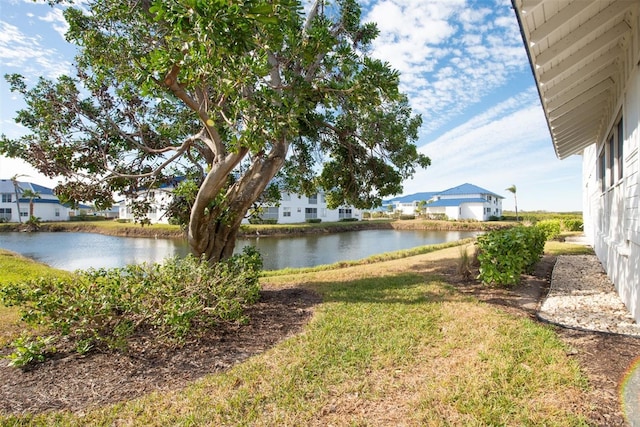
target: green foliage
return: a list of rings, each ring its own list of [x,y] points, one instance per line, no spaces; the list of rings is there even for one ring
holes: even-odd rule
[[[14,367],[25,368],[35,363],[43,362],[46,358],[46,354],[55,352],[55,348],[50,346],[54,338],[53,336],[45,337],[33,337],[23,332],[20,337],[14,340],[12,344],[14,351],[6,357],[10,360],[9,365]]]
[[[26,226],[28,231],[37,231],[40,229],[41,223],[41,219],[42,218],[31,215],[29,218],[25,223],[25,227]]]
[[[520,226],[508,229],[492,231],[477,238],[478,253],[478,260],[480,265],[478,278],[488,285],[510,286],[519,283],[521,273],[531,272],[542,255],[544,250],[544,245],[546,240],[544,232],[541,228]]]
[[[309,218],[304,221],[307,223],[321,223],[322,221],[322,219],[320,218]]]
[[[20,283],[12,283],[0,288],[0,300],[5,306],[20,306],[22,319],[32,326],[45,325],[60,336],[66,336],[76,344],[77,351],[85,352],[92,348],[124,349],[127,345],[127,339],[140,328],[152,328],[158,341],[170,344],[180,344],[189,336],[195,335],[219,321],[242,321],[243,306],[257,301],[259,294],[258,280],[262,266],[260,254],[252,247],[246,247],[244,253],[212,266],[190,255],[183,259],[177,258],[166,259],[164,263],[132,265],[123,268],[78,270],[72,278],[41,278]]]
[[[551,219],[549,220],[543,220],[536,223],[535,226],[542,231],[545,235],[545,240],[550,240],[556,237],[560,234],[561,230],[561,221],[556,219]]]
[[[108,219],[104,216],[94,215],[74,215],[76,216],[71,216],[69,217],[69,221],[76,222],[97,221],[104,221]],[[130,220],[118,220],[119,222],[124,221],[130,222]]]
[[[561,220],[562,228],[563,231],[568,231],[572,232],[579,231],[583,231],[584,226],[583,221],[581,218],[567,218]]]
[[[402,213],[399,217],[400,220],[414,220],[416,218],[415,215],[403,214]]]
[[[350,218],[343,218],[339,219],[339,222],[357,222],[358,220],[358,218],[352,217]]]
[[[261,224],[277,224],[278,220],[275,218],[261,219],[263,218],[252,218],[248,220],[250,224],[254,225]]]

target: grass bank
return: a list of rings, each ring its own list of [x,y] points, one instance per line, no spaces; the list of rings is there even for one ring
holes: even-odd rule
[[[256,237],[256,235],[276,237],[309,234],[320,234],[373,229],[424,230],[457,231],[485,231],[513,226],[514,222],[438,221],[417,219],[419,220],[377,220],[363,221],[285,224],[242,225],[239,231],[240,236]],[[46,222],[41,224],[41,231],[58,232],[87,232],[126,237],[142,237],[185,238],[184,232],[178,225],[156,224],[142,226],[138,224],[113,221],[65,221],[63,222]],[[0,232],[20,231],[20,224],[12,223],[0,223]]]
[[[446,282],[446,271],[458,261],[459,247],[452,247],[428,253],[333,270],[295,272],[262,279],[266,287],[303,287],[314,290],[323,297],[305,331],[222,373],[208,376],[181,390],[157,392],[120,404],[91,409],[82,413],[52,412],[43,415],[0,418],[1,425],[153,425],[269,426],[284,425],[413,425],[417,426],[464,425],[532,425],[569,426],[586,425],[583,409],[587,385],[577,366],[551,328],[504,312],[460,293]],[[0,252],[0,260],[9,259],[18,275],[42,274],[42,266],[5,252]],[[0,311],[0,326],[4,330],[6,311]]]

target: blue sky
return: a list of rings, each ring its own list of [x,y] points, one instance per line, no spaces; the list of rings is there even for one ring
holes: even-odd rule
[[[503,208],[514,210],[513,195],[504,189],[516,184],[519,210],[578,211],[582,209],[581,182],[581,156],[574,156],[562,161],[556,158],[510,0],[363,0],[364,21],[376,21],[381,32],[373,47],[373,55],[388,62],[401,72],[401,88],[408,95],[414,111],[422,115],[423,123],[418,144],[419,150],[431,158],[433,166],[417,172],[413,179],[405,182],[403,195],[426,191],[439,191],[468,182],[504,196]],[[21,73],[33,84],[40,75],[51,78],[70,71],[75,47],[66,43],[63,37],[66,27],[60,10],[32,0],[1,0],[0,5],[0,74]],[[0,80],[0,133],[14,138],[27,131],[13,122],[17,110],[24,107],[19,97],[9,92],[7,82]],[[8,178],[16,174],[29,175],[22,179],[52,187],[57,183],[40,175],[24,162],[0,157],[0,178]]]

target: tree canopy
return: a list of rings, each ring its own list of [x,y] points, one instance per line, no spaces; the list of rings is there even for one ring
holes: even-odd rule
[[[414,147],[422,119],[412,113],[407,97],[399,91],[399,72],[370,55],[371,43],[379,33],[374,23],[361,23],[361,9],[355,0],[317,1],[306,11],[299,0],[90,0],[83,10],[69,6],[63,13],[70,27],[66,38],[79,46],[75,76],[63,76],[54,81],[42,78],[30,89],[21,75],[5,75],[13,90],[22,94],[27,105],[15,118],[31,132],[14,140],[1,136],[0,153],[26,160],[46,175],[64,179],[55,191],[61,199],[72,202],[91,201],[101,208],[110,205],[114,191],[128,196],[161,186],[180,176],[191,193],[182,199],[189,210],[188,237],[192,251],[214,262],[232,255],[236,234],[244,216],[278,173],[286,190],[306,194],[325,191],[330,208],[346,204],[365,209],[379,204],[383,197],[402,192],[402,181],[431,162]]]

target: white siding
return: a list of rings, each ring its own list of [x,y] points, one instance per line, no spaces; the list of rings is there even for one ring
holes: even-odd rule
[[[640,71],[638,67],[638,46],[634,47],[635,57],[626,64],[628,80],[620,89],[618,107],[607,122],[609,127],[600,142],[585,149],[583,153],[583,168],[584,210],[585,233],[593,243],[597,255],[626,305],[636,320],[640,323],[640,244],[640,164],[638,148],[640,144]],[[615,130],[616,121],[621,112],[623,123],[623,177],[619,182],[607,183],[606,191],[602,192],[598,162],[599,153],[605,147],[608,136]],[[637,24],[634,40],[637,45]]]

